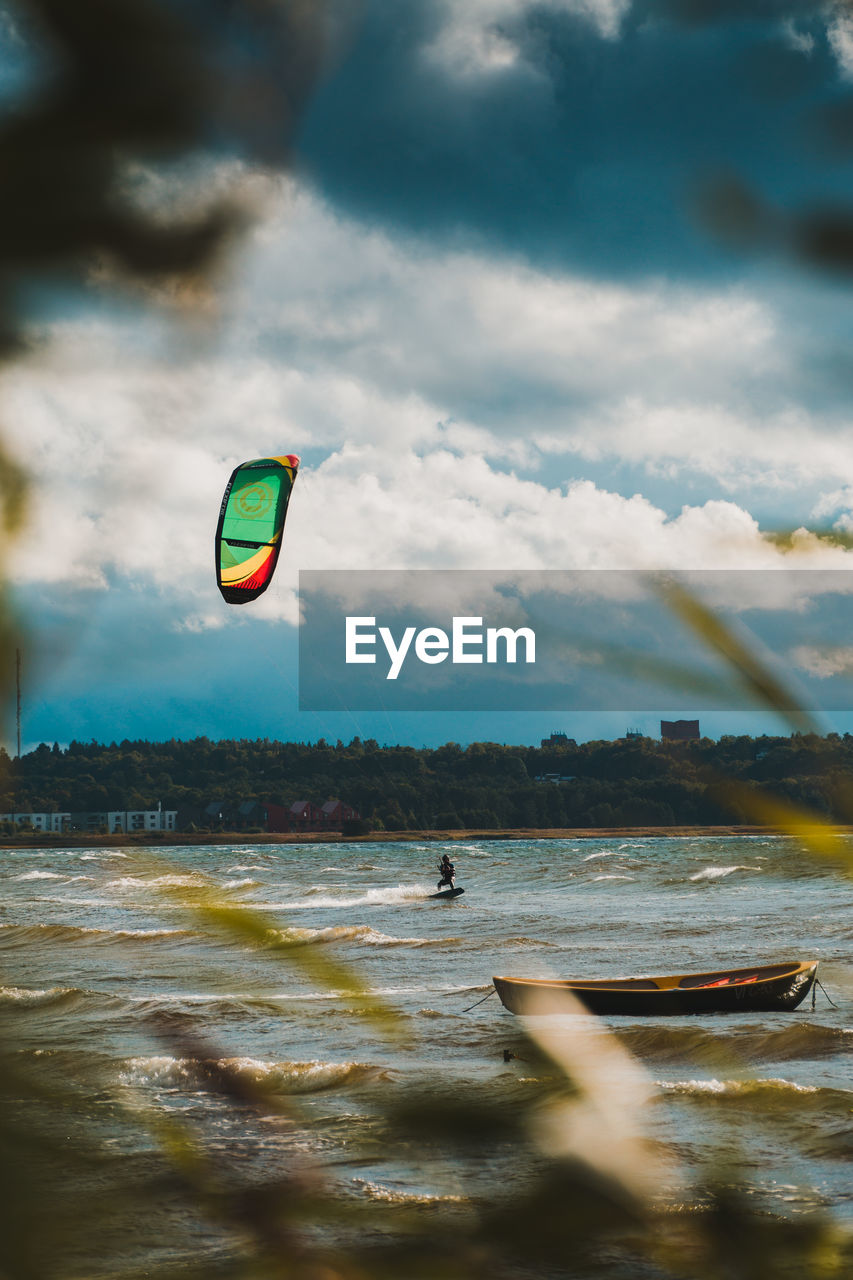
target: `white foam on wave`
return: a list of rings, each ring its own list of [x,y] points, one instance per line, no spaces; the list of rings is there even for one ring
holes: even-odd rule
[[[252,887],[257,887],[259,882],[251,878],[237,879],[225,881],[222,887],[227,890]]]
[[[271,943],[282,942],[289,944],[315,943],[354,942],[377,946],[428,946],[458,944],[459,939],[431,939],[415,937],[398,937],[384,934],[366,925],[340,925],[323,928],[290,928],[269,930]]]
[[[369,1200],[393,1204],[454,1204],[465,1203],[464,1198],[458,1195],[408,1192],[398,1190],[361,1178],[352,1178],[352,1184],[360,1190]]]
[[[41,1005],[51,1003],[60,998],[73,993],[75,988],[59,987],[39,990],[5,986],[0,988],[0,1000],[20,1007],[37,1007]]]
[[[584,862],[595,860],[608,857],[615,856],[615,850],[606,850],[604,851],[596,852],[586,855],[583,859]]]
[[[158,1088],[177,1089],[187,1085],[204,1088],[206,1066],[213,1071],[225,1071],[254,1086],[285,1093],[312,1093],[383,1076],[383,1069],[372,1064],[349,1061],[337,1063],[317,1060],[304,1062],[266,1062],[248,1057],[223,1058],[206,1063],[188,1059],[165,1056],[135,1057],[126,1061],[119,1077],[121,1084],[133,1087],[153,1086]]]
[[[714,1078],[709,1080],[698,1080],[657,1082],[658,1088],[667,1093],[682,1095],[697,1095],[736,1096],[747,1094],[789,1092],[795,1094],[813,1094],[819,1092],[818,1086],[805,1085],[779,1078],[773,1078],[746,1080],[721,1080]]]
[[[32,871],[11,878],[17,882],[29,882],[50,880],[55,881],[62,881],[67,884],[82,882],[95,883],[95,878],[87,875],[69,875],[61,873],[42,871]]]
[[[95,926],[51,924],[45,922],[29,925],[9,922],[0,924],[0,933],[19,934],[26,935],[38,940],[56,938],[67,939],[92,937],[98,939],[155,938],[166,937],[194,936],[187,930],[169,927],[112,930]]]
[[[432,995],[438,992],[451,993],[476,993],[486,990],[486,986],[475,986],[430,982],[429,984],[416,986],[400,987],[369,988],[369,994],[376,996],[391,996],[416,994],[428,992]],[[491,983],[487,985],[491,987]]]
[[[131,876],[124,877],[108,882],[106,888],[127,889],[139,888],[186,887],[196,888],[202,887],[207,883],[204,877],[196,873],[171,873],[150,878]]]
[[[426,898],[435,890],[422,884],[402,884],[385,888],[369,889],[366,893],[353,897],[315,896],[288,902],[258,904],[255,910],[284,910],[325,908],[330,909],[369,906],[388,906]]]
[[[604,874],[593,877],[596,882],[603,881],[633,881],[635,877],[625,874]]]
[[[690,876],[690,881],[711,881],[724,878],[737,871],[760,872],[760,868],[739,864],[730,866],[720,867],[711,866]]]
[[[271,1003],[337,999],[351,996],[352,992],[334,989],[295,993],[291,991],[262,994],[257,993],[221,992],[210,993],[196,992],[147,993],[140,995],[130,995],[122,997],[129,1003],[141,1005],[166,1006],[177,1004],[212,1004],[220,1002],[244,1003],[249,1006],[256,1003]]]

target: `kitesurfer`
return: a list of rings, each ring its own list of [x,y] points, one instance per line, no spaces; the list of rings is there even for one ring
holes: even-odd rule
[[[454,885],[455,868],[448,855],[444,854],[438,866],[441,876],[437,886],[439,890],[446,885],[452,889]]]

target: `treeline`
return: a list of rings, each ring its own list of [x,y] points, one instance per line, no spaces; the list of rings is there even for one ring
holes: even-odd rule
[[[839,821],[853,821],[853,735],[733,736],[679,743],[640,738],[527,747],[478,742],[464,748],[452,742],[435,749],[379,745],[375,740],[310,744],[255,740],[125,741],[108,745],[73,742],[65,749],[44,744],[19,759],[0,756],[0,812],[154,809],[197,810],[214,801],[235,805],[251,800],[288,806],[296,800],[324,801],[333,796],[351,805],[377,829],[521,828],[748,823],[756,820],[742,788],[763,790]]]

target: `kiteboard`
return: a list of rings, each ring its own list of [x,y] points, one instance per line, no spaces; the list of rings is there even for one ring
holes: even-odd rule
[[[434,899],[451,899],[459,896],[464,893],[464,888],[459,887],[455,887],[450,889],[445,890],[429,895],[429,898]]]

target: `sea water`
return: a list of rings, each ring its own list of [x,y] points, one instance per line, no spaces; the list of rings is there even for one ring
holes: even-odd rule
[[[650,1101],[636,1122],[669,1157],[659,1193],[684,1202],[712,1169],[734,1168],[770,1213],[790,1216],[820,1210],[853,1229],[851,1023],[853,988],[851,886],[836,866],[815,862],[793,838],[771,837],[614,838],[180,847],[169,849],[17,849],[0,852],[0,1029],[24,1066],[49,1067],[78,1091],[83,1116],[67,1140],[85,1139],[87,1128],[143,1167],[156,1147],[156,1117],[179,1117],[209,1156],[268,1172],[300,1158],[330,1172],[344,1198],[414,1204],[459,1204],[508,1172],[493,1165],[427,1167],[416,1146],[389,1140],[377,1117],[384,1103],[414,1086],[440,1107],[449,1099],[475,1096],[510,1109],[553,1068],[531,1054],[519,1023],[490,992],[492,975],[572,977],[667,973],[817,958],[824,991],[792,1013],[567,1020],[578,1044],[606,1026],[648,1082]],[[186,1221],[173,1210],[165,1244],[162,1224],[134,1237],[131,1262],[137,1267],[225,1250],[217,1230]],[[259,946],[214,930],[194,913],[200,897],[213,888],[212,901],[250,907],[262,926]],[[279,1118],[221,1096],[194,1066],[199,1057],[283,1101]],[[369,992],[403,1015],[403,1032],[388,1038],[330,966],[311,964],[312,957],[347,965]],[[431,900],[442,852],[450,852],[464,895],[451,902]],[[121,1273],[126,1240],[74,1273]]]

